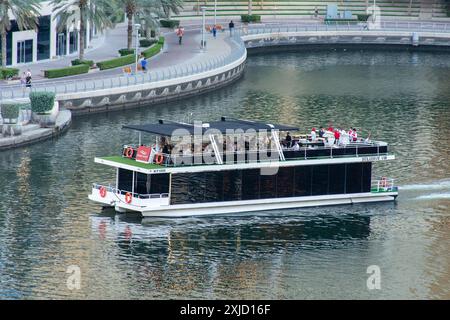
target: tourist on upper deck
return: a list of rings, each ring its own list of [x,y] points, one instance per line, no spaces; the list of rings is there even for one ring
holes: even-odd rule
[[[357,141],[357,132],[355,128],[353,128],[352,132],[353,130],[352,136],[351,136],[353,141]]]
[[[334,129],[332,125],[331,124],[330,122],[328,129],[327,127],[327,131],[334,132]]]
[[[317,138],[316,130],[313,126],[311,133],[311,142],[315,142]]]
[[[322,138],[323,137],[325,133],[325,130],[322,126],[319,131],[319,137]]]
[[[291,146],[292,142],[292,137],[291,137],[289,132],[288,131],[285,139],[287,148],[290,148],[292,145]]]
[[[292,149],[294,151],[299,151],[300,149],[300,147],[297,141],[295,141],[293,146]]]
[[[371,142],[370,137],[371,137],[371,133],[370,131],[368,137],[363,141],[366,143],[370,143]]]
[[[335,144],[338,145],[339,143],[340,133],[338,129],[336,129],[335,131],[334,129]]]

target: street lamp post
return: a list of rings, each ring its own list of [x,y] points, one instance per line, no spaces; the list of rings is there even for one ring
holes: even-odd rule
[[[201,49],[204,50],[205,46],[205,15],[206,7],[204,6],[201,7],[202,13],[202,24],[201,41]]]
[[[139,24],[134,24],[135,29],[136,33],[135,53],[135,75],[137,75],[138,69],[138,57],[139,39],[139,28],[142,26]]]
[[[215,27],[217,23],[216,22],[216,14],[217,4],[217,0],[215,0],[214,3],[214,25]]]

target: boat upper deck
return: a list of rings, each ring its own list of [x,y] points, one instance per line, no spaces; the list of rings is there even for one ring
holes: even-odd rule
[[[193,125],[183,123],[165,122],[161,120],[158,124],[153,124],[134,126],[125,126],[125,128],[139,131],[139,145],[124,145],[121,156],[96,158],[96,162],[137,171],[150,173],[221,170],[230,170],[244,168],[258,168],[273,166],[275,162],[280,166],[305,165],[310,164],[389,160],[395,157],[388,153],[388,144],[380,141],[372,141],[347,136],[346,139],[335,139],[333,132],[325,132],[319,137],[309,134],[290,135],[288,131],[298,131],[297,127],[275,124],[268,124],[244,120],[230,120],[223,118],[218,122]],[[151,133],[157,136],[154,144],[142,144],[141,132]],[[287,132],[285,139],[279,137],[279,130]]]

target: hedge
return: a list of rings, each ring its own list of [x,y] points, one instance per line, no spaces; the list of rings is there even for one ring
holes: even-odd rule
[[[64,68],[56,69],[52,69],[46,70],[45,69],[44,74],[46,78],[55,78],[69,76],[81,74],[88,73],[90,66],[87,64],[80,64],[73,66]]]
[[[161,36],[156,44],[149,48],[143,51],[142,53],[146,59],[151,57],[155,55],[160,52],[164,44],[164,37]]]
[[[163,27],[170,28],[174,28],[179,26],[180,21],[178,20],[163,19],[161,20],[160,21],[160,25]]]
[[[29,96],[29,98],[31,102],[31,108],[32,112],[39,113],[45,113],[53,109],[55,98],[55,93],[51,92],[31,92]]]
[[[244,14],[246,15],[241,15],[241,21],[245,23],[256,22],[260,22],[261,20],[261,16],[259,15],[251,14],[253,15]]]
[[[97,67],[101,70],[105,70],[119,67],[135,63],[136,56],[133,54],[129,55],[123,56],[122,57],[116,58],[110,60],[106,60],[101,62],[97,62]]]
[[[94,61],[92,60],[84,60],[76,59],[71,61],[72,66],[74,66],[82,64],[86,64],[90,66],[91,68],[94,64]]]
[[[13,77],[18,76],[19,72],[19,69],[13,68],[1,68],[0,66],[0,79],[8,79]]]
[[[1,107],[1,115],[3,119],[17,119],[19,116],[20,104],[2,104]]]
[[[360,21],[366,22],[370,16],[369,14],[358,14],[357,16],[357,20]]]
[[[140,47],[148,47],[158,42],[158,40],[154,39],[141,39],[140,42]]]
[[[125,56],[133,54],[135,54],[135,50],[133,49],[129,49],[126,48],[122,49],[118,50],[118,51],[120,55],[121,56]]]

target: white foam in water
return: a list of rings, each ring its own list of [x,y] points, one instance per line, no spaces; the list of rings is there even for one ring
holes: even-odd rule
[[[446,199],[450,199],[450,193],[431,193],[433,194],[423,195],[418,197],[415,199],[422,200],[429,200]]]
[[[435,190],[450,189],[450,180],[445,180],[443,181],[438,181],[434,183],[428,184],[415,184],[400,186],[399,187],[400,190]]]

